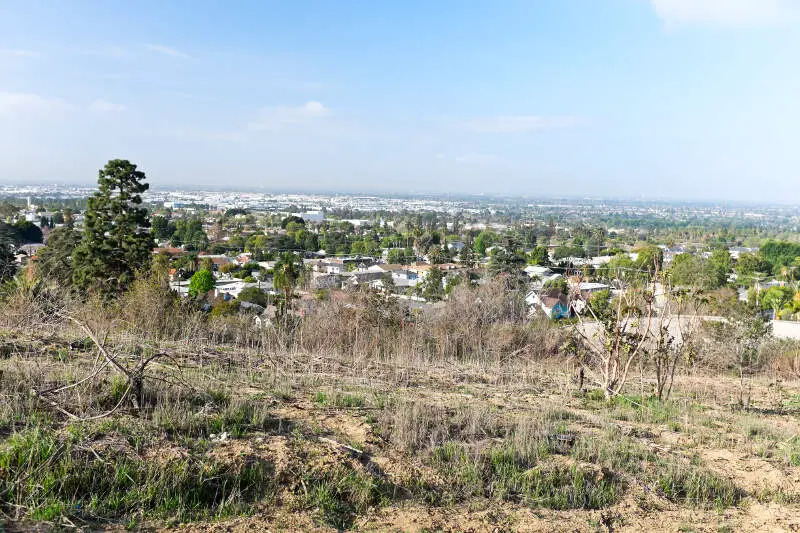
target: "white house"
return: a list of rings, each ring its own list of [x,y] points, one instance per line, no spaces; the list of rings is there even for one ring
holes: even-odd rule
[[[534,278],[532,277],[542,278],[546,276],[552,275],[553,272],[548,267],[537,265],[529,265],[524,268],[524,271],[529,277]]]

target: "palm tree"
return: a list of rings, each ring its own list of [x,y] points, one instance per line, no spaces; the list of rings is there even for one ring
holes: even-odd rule
[[[197,252],[191,251],[187,256],[187,268],[192,272],[197,271],[199,266],[199,256]]]

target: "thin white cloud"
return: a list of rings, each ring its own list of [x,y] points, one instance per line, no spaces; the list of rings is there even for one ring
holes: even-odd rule
[[[38,52],[30,50],[24,49],[0,49],[0,57],[13,58],[21,58],[39,56]]]
[[[474,132],[485,133],[523,133],[541,130],[564,127],[570,126],[576,122],[575,118],[566,116],[552,116],[554,117],[531,115],[514,115],[510,116],[506,116],[484,117],[470,120],[466,122],[466,128]]]
[[[76,53],[83,55],[97,57],[116,59],[126,57],[131,55],[129,51],[119,46],[110,45],[108,46],[102,46],[90,48],[83,48],[76,50]]]
[[[67,104],[59,99],[47,98],[34,93],[16,92],[4,92],[0,91],[0,116],[7,116],[22,113],[34,113],[44,115],[52,115],[67,110],[68,108]]]
[[[785,23],[796,18],[798,14],[798,6],[795,0],[650,0],[656,13],[668,27],[687,25],[708,25],[732,27],[751,27],[768,26]]]
[[[265,107],[258,110],[255,119],[248,124],[248,129],[255,131],[276,131],[285,129],[291,127],[298,127],[309,126],[319,122],[319,120],[331,115],[331,111],[318,101],[310,101],[297,107],[281,106]]]
[[[94,113],[103,114],[118,113],[126,110],[127,109],[125,105],[110,102],[103,99],[98,99],[89,104],[89,110]]]
[[[189,59],[192,57],[187,54],[175,48],[165,45],[148,43],[143,45],[144,49],[151,52],[160,54],[175,58],[182,59]]]

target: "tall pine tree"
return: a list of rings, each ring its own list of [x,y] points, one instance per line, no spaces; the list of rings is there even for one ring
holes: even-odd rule
[[[96,291],[107,297],[118,294],[126,289],[134,279],[136,272],[149,270],[154,242],[151,234],[147,210],[142,207],[141,194],[150,188],[144,181],[146,177],[135,165],[126,160],[115,159],[110,161],[99,173],[98,181],[99,189],[88,201],[84,224],[84,236],[73,257],[74,281],[79,288]]]

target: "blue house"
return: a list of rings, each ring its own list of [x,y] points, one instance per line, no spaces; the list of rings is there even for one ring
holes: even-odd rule
[[[569,303],[565,295],[557,291],[551,291],[540,295],[532,290],[526,297],[526,302],[529,306],[539,308],[547,316],[554,320],[568,318],[571,316]]]

